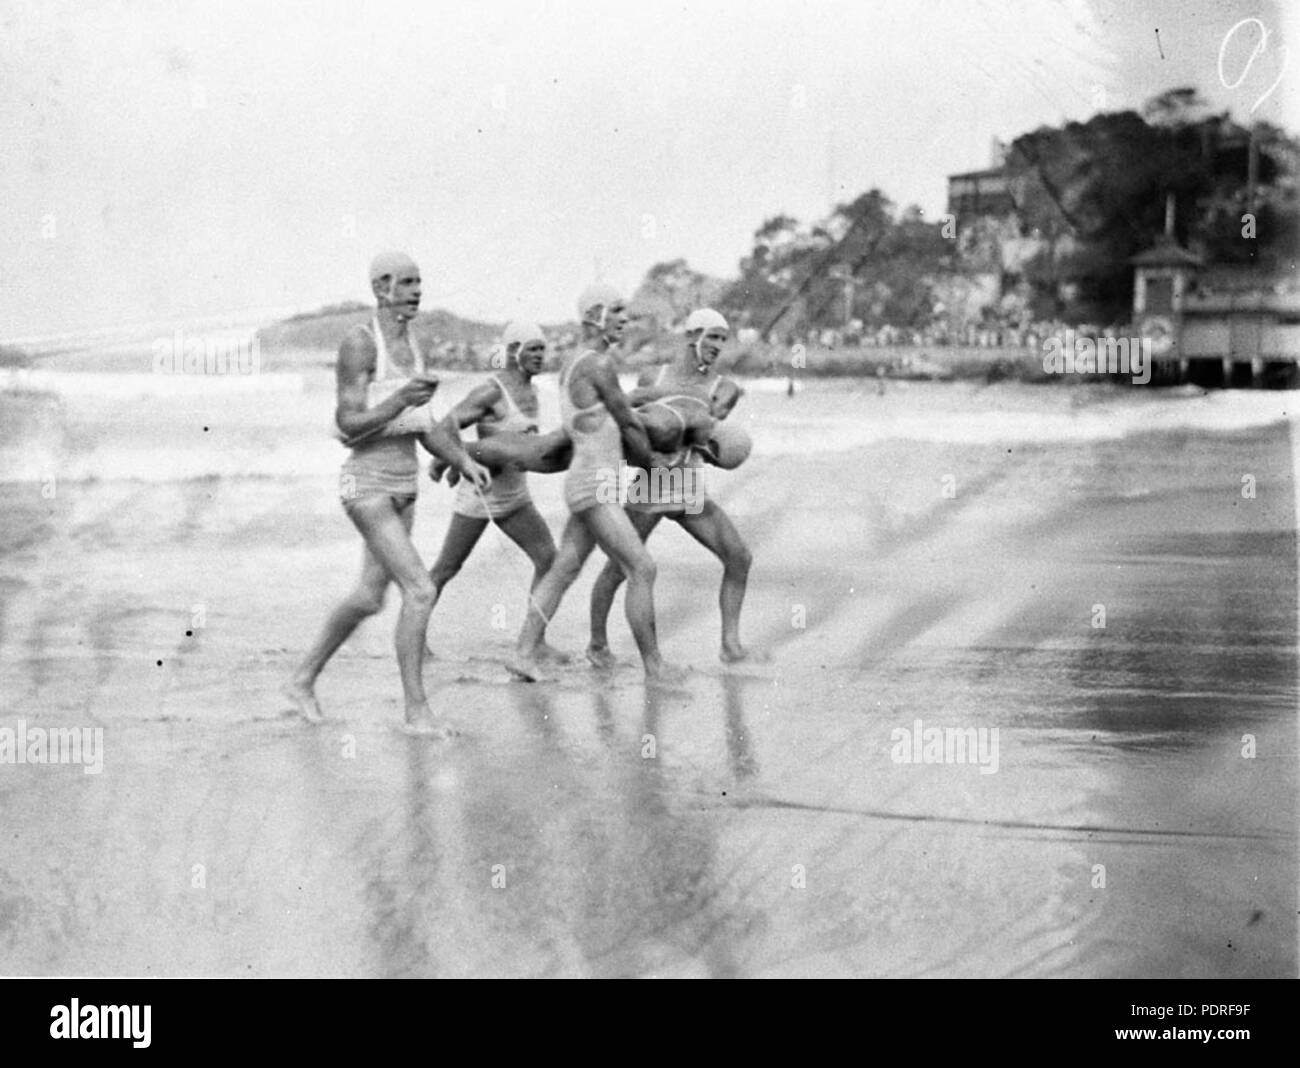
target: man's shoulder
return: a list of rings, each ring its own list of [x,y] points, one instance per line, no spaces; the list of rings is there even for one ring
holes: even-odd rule
[[[346,347],[365,350],[374,351],[376,347],[372,326],[370,322],[359,322],[353,324],[347,329],[339,347]]]
[[[700,376],[693,371],[684,367],[677,358],[670,362],[662,365],[655,370],[656,384],[667,386],[682,386],[697,387],[701,385]]]
[[[346,368],[357,372],[375,368],[378,352],[374,339],[366,324],[356,324],[347,330],[338,348],[338,365],[340,369]]]
[[[504,400],[505,386],[493,374],[479,381],[466,396],[466,400],[489,406],[500,400]]]
[[[588,347],[575,356],[570,366],[570,373],[580,370],[591,372],[601,372],[615,368],[614,358],[608,350],[602,351]]]

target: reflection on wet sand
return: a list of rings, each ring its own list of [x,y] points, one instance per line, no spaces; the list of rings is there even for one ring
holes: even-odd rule
[[[634,691],[557,696],[549,687],[516,685],[507,690],[514,710],[508,743],[501,750],[471,738],[445,746],[395,735],[381,740],[397,752],[403,789],[384,812],[354,816],[335,851],[363,882],[362,895],[376,974],[388,977],[469,975],[620,976],[733,976],[741,972],[736,949],[749,923],[717,869],[719,823],[711,806],[699,804],[697,777],[673,756],[673,720],[705,713],[698,697]],[[752,775],[756,766],[745,729],[742,682],[727,680],[721,710],[715,703],[708,718],[722,721],[732,779]],[[627,717],[629,700],[641,703],[639,720]],[[371,785],[365,794],[377,803],[380,796]]]

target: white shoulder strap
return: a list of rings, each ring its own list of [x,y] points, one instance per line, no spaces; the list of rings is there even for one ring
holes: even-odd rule
[[[566,385],[570,380],[579,363],[589,355],[594,353],[594,349],[585,349],[570,363],[564,376]]]
[[[372,321],[371,330],[376,346],[377,353],[374,377],[376,381],[385,380],[388,376],[390,361],[386,342],[377,315]],[[423,356],[412,331],[408,329],[407,338],[408,346],[413,358],[413,363],[416,373],[422,375],[426,372]]]
[[[377,316],[373,318],[371,330],[376,347],[376,365],[374,375],[374,381],[382,381],[387,377],[388,363],[388,357],[385,339]]]
[[[408,345],[412,354],[415,369],[417,374],[421,375],[425,375],[425,366],[423,354],[413,330],[408,326]]]
[[[519,408],[511,394],[501,381],[496,375],[491,375],[490,378],[497,386],[501,392],[509,408],[519,412]]]

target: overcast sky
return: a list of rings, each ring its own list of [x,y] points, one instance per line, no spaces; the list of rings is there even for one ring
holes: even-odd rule
[[[783,211],[806,221],[873,186],[936,217],[944,208],[946,175],[988,165],[992,140],[1110,109],[1136,108],[1163,89],[1189,84],[1241,119],[1282,74],[1254,116],[1299,130],[1300,55],[1284,70],[1283,40],[1296,41],[1300,5],[1214,0],[888,0],[649,3],[577,2],[382,3],[377,0],[16,3],[0,1],[0,338],[368,298],[365,270],[376,250],[410,250],[425,271],[425,304],[496,322],[521,315],[549,322],[573,317],[573,297],[596,276],[631,291],[651,264],[680,256],[710,274],[731,275],[762,219]],[[1252,15],[1272,33],[1238,89],[1224,88],[1218,70],[1220,45],[1233,24]],[[1230,38],[1223,70],[1235,82],[1260,35],[1252,24]]]

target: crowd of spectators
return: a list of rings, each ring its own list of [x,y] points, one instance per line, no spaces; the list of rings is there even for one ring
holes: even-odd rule
[[[1068,329],[1076,334],[1095,337],[1128,336],[1132,330],[1126,323],[1103,327],[1095,324],[1082,324],[1072,327],[1060,320],[1023,321],[1016,323],[987,320],[980,323],[959,324],[936,321],[921,327],[904,327],[888,324],[870,328],[854,320],[847,327],[815,329],[804,332],[788,332],[780,338],[789,347],[797,344],[830,350],[866,348],[960,346],[970,348],[1008,348],[1040,351],[1047,338],[1064,338]],[[741,331],[741,342],[757,341],[757,331]]]

